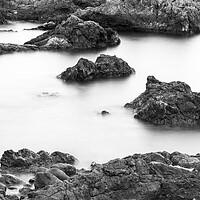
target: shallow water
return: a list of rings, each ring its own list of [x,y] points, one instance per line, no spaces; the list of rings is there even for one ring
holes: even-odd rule
[[[167,82],[177,80],[183,81],[189,84],[193,91],[200,91],[199,78],[200,66],[199,62],[200,42],[200,36],[188,37],[175,37],[163,35],[133,33],[129,34],[120,33],[121,43],[119,46],[98,51],[70,52],[48,52],[18,53],[0,56],[0,132],[1,136],[0,145],[0,155],[4,150],[11,149],[17,150],[21,148],[28,148],[34,151],[38,151],[42,149],[51,152],[57,150],[70,153],[79,159],[79,167],[88,167],[92,161],[102,163],[114,158],[127,156],[136,153],[140,153],[165,150],[170,152],[175,151],[185,152],[191,154],[195,154],[200,151],[199,145],[200,137],[200,130],[192,130],[168,129],[160,127],[156,127],[145,124],[133,118],[131,111],[124,108],[124,104],[131,101],[145,90],[146,79],[148,75],[154,75],[157,79]],[[135,68],[136,74],[124,79],[97,81],[85,84],[72,84],[65,83],[55,77],[67,68],[76,64],[80,57],[84,57],[94,61],[100,53],[115,55],[122,58]],[[5,38],[8,42],[19,43],[18,36],[19,32],[16,33],[0,33],[0,42],[5,42]],[[19,33],[25,36],[21,38],[20,43],[24,43],[28,37],[30,40],[33,34],[40,34],[33,31],[22,31]],[[21,30],[28,27],[26,23],[17,23],[7,29],[17,27]],[[103,110],[107,110],[112,114],[105,116],[97,114]],[[54,96],[46,96],[41,94],[44,92],[54,93],[58,94]],[[37,25],[27,23],[32,27]],[[1,36],[6,34],[6,37]]]

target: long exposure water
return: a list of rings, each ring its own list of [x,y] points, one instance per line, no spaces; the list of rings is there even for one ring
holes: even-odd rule
[[[21,148],[28,148],[34,151],[38,151],[42,149],[51,152],[57,150],[70,153],[79,159],[79,167],[88,167],[92,161],[100,163],[106,162],[111,159],[127,156],[136,153],[143,153],[153,151],[179,151],[191,154],[195,154],[200,151],[199,145],[200,137],[200,130],[188,130],[157,127],[145,124],[133,118],[132,112],[124,108],[124,104],[131,101],[145,90],[146,79],[148,75],[154,75],[157,79],[167,82],[176,80],[183,81],[189,84],[193,91],[200,91],[200,83],[199,79],[200,67],[199,55],[200,49],[200,36],[188,37],[177,37],[162,35],[134,33],[120,33],[121,43],[119,46],[100,50],[72,52],[45,52],[17,53],[0,56],[0,155],[7,149],[19,150]],[[83,84],[69,83],[65,83],[55,77],[68,67],[75,65],[80,57],[84,57],[94,61],[100,53],[118,56],[128,62],[131,67],[135,68],[136,74],[124,79],[96,81]],[[41,31],[24,31],[23,29],[37,26],[36,24],[28,23],[16,22],[9,25],[0,27],[0,29],[12,29],[18,32],[0,32],[0,42],[5,42],[22,44],[26,41],[42,33]],[[105,116],[97,114],[103,110],[107,110],[112,114]],[[41,94],[44,92],[55,93],[55,96],[46,96]]]

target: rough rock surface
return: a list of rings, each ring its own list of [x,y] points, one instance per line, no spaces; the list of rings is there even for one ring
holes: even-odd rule
[[[80,7],[80,8],[93,7],[97,7],[101,5],[102,4],[106,3],[106,0],[73,0],[74,4]]]
[[[125,107],[133,109],[134,113],[134,117],[143,121],[148,122],[152,124],[158,125],[177,126],[200,126],[200,93],[192,92],[190,86],[183,82],[177,81],[172,82],[168,83],[162,82],[158,80],[153,76],[148,76],[146,85],[146,89],[144,93],[143,93],[130,103],[126,103]]]
[[[64,21],[53,30],[45,33],[25,43],[25,44],[34,45],[44,48],[53,49],[59,49],[63,50],[70,49],[80,49],[99,48],[116,45],[120,43],[120,40],[116,32],[109,28],[107,29],[102,28],[100,25],[92,21],[84,21],[73,15],[72,15],[65,21]]]
[[[40,151],[37,153],[34,152],[27,149],[22,149],[17,152],[15,152],[12,150],[8,150],[4,152],[0,161],[2,169],[3,168],[25,168],[33,166],[49,166],[53,164],[60,163],[74,164],[76,162],[76,158],[73,156],[67,153],[63,153],[58,151],[56,151],[51,154],[48,154],[50,153],[44,151]]]
[[[16,20],[34,20],[44,22],[52,21],[56,22],[60,22],[68,17],[68,15],[76,11],[78,7],[73,2],[73,0],[42,0],[38,1],[32,0],[12,0],[12,9],[13,13],[12,18]]]
[[[156,32],[160,32],[171,33],[175,34],[196,33],[200,31],[200,4],[198,1],[188,0],[138,0],[135,1],[131,0],[111,0],[100,6],[95,8],[89,8],[82,10],[80,9],[76,11],[75,15],[85,20],[92,20],[98,22],[101,26],[114,28],[116,30],[128,30],[135,31]]]
[[[97,58],[95,63],[93,63],[93,62],[83,58],[79,59],[78,63],[73,67],[68,68],[62,73],[57,77],[61,79],[65,81],[87,81],[94,80],[100,78],[115,78],[127,76],[136,71],[132,68],[123,60],[122,59],[115,56],[111,56],[102,54],[98,57]]]
[[[191,156],[177,152],[171,154],[167,152],[159,152],[155,153],[137,154],[120,159],[112,160],[104,164],[91,163],[91,170],[80,170],[73,176],[63,181],[59,180],[51,174],[44,172],[40,172],[36,174],[36,189],[27,194],[28,199],[37,200],[44,200],[48,199],[55,200],[66,199],[73,200],[128,200],[132,199],[143,200],[180,200],[182,199],[187,200],[200,199],[200,174],[197,168],[193,169],[194,163],[189,163],[186,168],[179,166],[173,166],[178,163],[174,161],[175,155],[177,160],[182,159],[195,158],[200,162],[200,158],[198,154],[195,156]],[[199,163],[195,162],[195,166],[200,165]]]

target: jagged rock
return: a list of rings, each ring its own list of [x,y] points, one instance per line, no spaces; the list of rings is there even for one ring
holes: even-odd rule
[[[153,153],[137,154],[120,159],[115,159],[103,164],[91,163],[91,170],[77,170],[76,174],[63,181],[60,180],[50,173],[44,172],[37,172],[35,178],[35,190],[26,189],[22,190],[23,199],[40,200],[58,200],[62,199],[79,200],[128,200],[132,199],[143,200],[195,200],[193,199],[199,200],[200,188],[200,167],[193,170],[190,169],[190,165],[185,166],[186,168],[179,166],[181,158],[189,160],[195,158],[200,159],[199,154],[192,156],[186,154],[182,154],[178,152],[169,153],[167,152],[151,152]],[[195,165],[200,166],[199,162],[195,162]],[[57,166],[63,167],[64,165],[57,164]],[[54,167],[49,170],[55,169]],[[178,166],[173,166],[175,164]]]
[[[126,103],[125,107],[133,109],[134,113],[134,117],[143,121],[148,122],[152,124],[158,125],[177,126],[200,126],[200,94],[198,93],[192,92],[190,86],[185,83],[180,81],[167,83],[159,81],[154,76],[148,76],[146,86],[146,91],[143,93],[130,103]]]
[[[53,30],[45,33],[25,43],[25,44],[34,45],[41,47],[44,47],[50,49],[59,49],[63,50],[70,49],[79,49],[100,48],[119,44],[120,40],[116,32],[110,29],[105,29],[95,22],[91,21],[84,21],[73,15],[72,15],[65,21],[64,21]]]
[[[47,153],[49,152],[41,151],[35,154],[34,152],[27,149],[22,149],[17,152],[15,152],[12,150],[8,150],[4,152],[0,161],[1,163],[1,167],[6,168],[16,168],[14,167],[23,168],[28,168],[34,166],[49,166],[56,163],[61,163],[74,164],[77,159],[73,156],[67,153],[63,153],[58,151],[56,151],[51,154]]]
[[[76,173],[76,168],[72,165],[64,163],[59,163],[52,165],[51,168],[57,168],[63,171],[66,175],[71,176],[75,175]]]
[[[83,58],[80,59],[77,64],[73,67],[68,68],[62,73],[57,77],[61,79],[65,81],[88,81],[97,79],[102,78],[117,78],[127,76],[135,72],[133,68],[132,68],[123,60],[122,59],[115,56],[111,56],[102,54],[96,59],[96,61],[94,64],[93,62]]]
[[[199,32],[200,28],[200,5],[198,1],[186,0],[149,0],[135,0],[137,1],[129,0],[111,0],[100,6],[95,8],[90,7],[83,10],[79,9],[74,14],[81,18],[85,20],[92,20],[98,22],[101,26],[106,27],[111,27],[117,30],[121,30],[151,32],[157,32],[176,33],[174,34],[183,33],[195,33]]]

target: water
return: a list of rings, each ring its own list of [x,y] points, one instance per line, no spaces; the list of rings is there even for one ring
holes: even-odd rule
[[[184,81],[190,85],[193,91],[200,91],[199,80],[199,74],[200,70],[199,66],[200,36],[188,37],[172,37],[164,35],[146,34],[127,34],[121,33],[120,36],[122,41],[119,46],[98,51],[70,52],[61,53],[46,52],[18,53],[0,56],[0,133],[1,137],[0,144],[0,153],[8,149],[18,150],[21,148],[28,148],[34,151],[38,151],[42,149],[51,152],[57,150],[70,153],[78,158],[80,162],[78,167],[88,167],[92,161],[103,163],[111,159],[127,156],[136,153],[141,153],[166,150],[170,152],[179,151],[191,154],[195,154],[200,151],[199,145],[200,135],[200,130],[163,129],[162,127],[156,127],[145,124],[133,118],[131,111],[124,108],[124,104],[131,101],[145,90],[146,79],[148,75],[154,75],[157,79],[167,82],[177,80]],[[115,55],[124,59],[136,70],[136,74],[124,79],[97,81],[85,84],[73,84],[65,83],[55,77],[68,67],[75,65],[80,57],[84,57],[94,61],[100,53]],[[0,42],[10,42],[11,38],[13,43],[19,42],[18,38],[20,33],[25,36],[21,38],[20,44],[24,43],[28,37],[32,38],[32,34],[39,34],[39,32],[29,31],[21,31],[14,33],[0,33]],[[9,29],[17,26],[21,30],[28,27],[26,23],[19,23],[10,25]],[[103,117],[99,113],[103,110],[108,110],[111,114]],[[57,96],[43,96],[42,92],[57,93]],[[28,24],[31,26],[37,26],[34,24]]]

